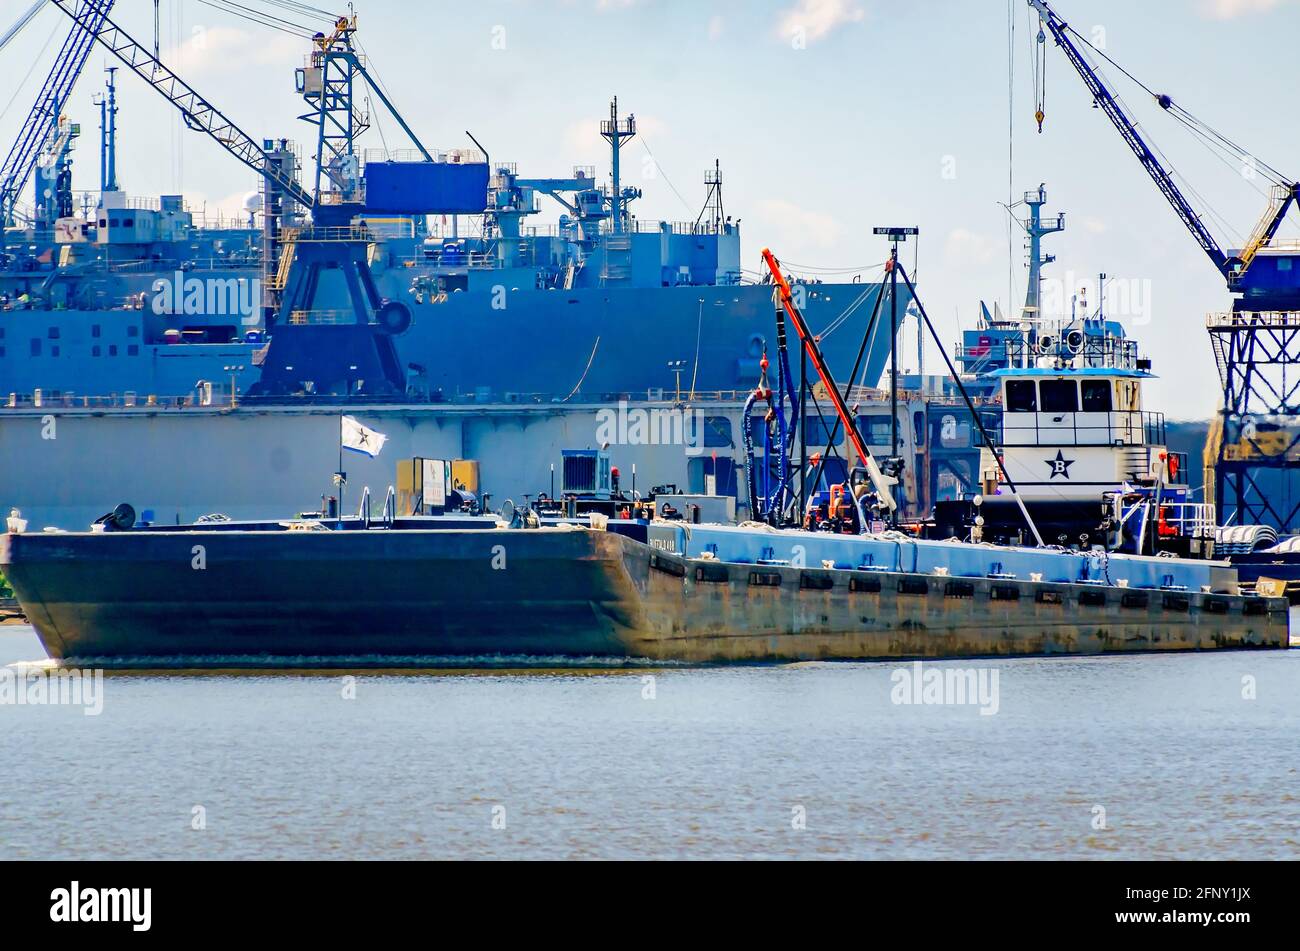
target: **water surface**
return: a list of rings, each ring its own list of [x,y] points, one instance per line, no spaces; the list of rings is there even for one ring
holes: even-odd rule
[[[984,717],[976,706],[904,706],[890,701],[896,663],[612,671],[561,670],[359,674],[350,700],[341,677],[325,673],[109,674],[99,717],[69,707],[0,705],[0,857],[9,858],[959,858],[1300,858],[1300,651],[1074,659],[1033,659],[973,664],[998,672],[998,713]],[[0,627],[0,667],[44,657],[30,627]]]

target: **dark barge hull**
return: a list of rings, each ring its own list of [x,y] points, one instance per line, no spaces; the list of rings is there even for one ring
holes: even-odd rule
[[[402,658],[503,657],[632,659],[705,663],[848,659],[942,658],[1288,647],[1286,600],[868,571],[810,569],[690,560],[614,532],[545,530],[240,532],[193,531],[0,535],[0,563],[51,658],[125,663],[165,658],[195,663],[320,663],[335,657],[351,665],[400,663]]]

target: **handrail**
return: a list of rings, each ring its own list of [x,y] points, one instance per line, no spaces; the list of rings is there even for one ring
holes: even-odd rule
[[[1002,419],[1002,442],[1005,447],[1016,448],[1043,446],[1107,446],[1122,445],[1128,447],[1165,446],[1166,426],[1164,414],[1138,410],[1098,412],[1077,411],[1045,412],[1040,410],[1035,412],[1005,412]],[[1070,426],[1043,426],[1043,416],[1062,418],[1071,415]],[[1078,416],[1092,417],[1106,415],[1106,423],[1080,426]],[[1079,438],[1081,433],[1106,433],[1106,441],[1084,442]],[[1073,435],[1073,442],[1043,442],[1044,430],[1050,436]],[[1012,434],[1034,432],[1034,442],[1012,441]],[[1134,441],[1140,426],[1142,442]],[[1025,417],[1033,416],[1033,424],[1028,426]]]
[[[1272,311],[1210,312],[1206,318],[1206,325],[1209,330],[1256,327],[1286,329],[1300,327],[1300,310],[1295,311]]]

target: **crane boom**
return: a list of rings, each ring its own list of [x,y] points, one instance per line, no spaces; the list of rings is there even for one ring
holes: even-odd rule
[[[74,26],[65,41],[0,171],[0,226],[8,223],[20,192],[31,175],[41,151],[57,128],[58,118],[68,100],[93,46],[92,32],[99,29],[113,5],[113,0],[100,0],[84,12],[80,29]],[[39,10],[40,3],[25,15],[5,38],[6,43]]]
[[[248,135],[112,21],[106,16],[112,0],[48,0],[81,27],[83,31],[110,51],[129,69],[141,77],[180,111],[188,127],[206,134],[237,159],[283,190],[287,196],[307,208],[313,207],[312,198],[292,176],[270,162],[262,148]]]
[[[10,29],[0,35],[0,49],[2,49],[17,36],[26,25],[43,9],[45,0],[38,0],[21,16]]]
[[[1091,92],[1098,107],[1102,109],[1130,147],[1166,199],[1221,274],[1231,281],[1238,270],[1239,262],[1229,258],[1143,138],[1135,125],[1071,38],[1069,27],[1044,0],[1028,0],[1029,5],[1038,12],[1044,24]],[[1161,101],[1162,108],[1170,105]]]

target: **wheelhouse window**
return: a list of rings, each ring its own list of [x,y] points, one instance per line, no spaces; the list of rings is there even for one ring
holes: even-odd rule
[[[1006,407],[1008,412],[1017,413],[1028,413],[1037,412],[1038,404],[1036,383],[1031,380],[1009,380],[1006,385]]]
[[[1079,392],[1077,383],[1073,380],[1045,380],[1040,383],[1040,392],[1043,413],[1070,413],[1079,411]]]
[[[1112,412],[1112,383],[1108,380],[1086,380],[1081,382],[1082,412],[1107,413]]]
[[[893,432],[889,417],[874,416],[876,417],[858,416],[857,421],[858,429],[869,446],[878,447],[892,447]]]

